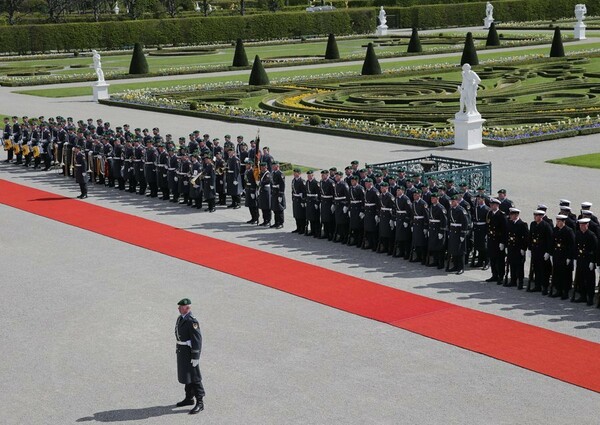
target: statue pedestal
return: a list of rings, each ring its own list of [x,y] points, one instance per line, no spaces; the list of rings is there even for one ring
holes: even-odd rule
[[[483,148],[486,146],[482,143],[482,130],[483,124],[486,120],[481,118],[481,114],[473,114],[469,115],[464,113],[456,113],[454,122],[455,134],[453,148],[457,149],[468,150]]]
[[[383,26],[378,26],[376,30],[376,35],[379,36],[387,36],[388,26],[386,25]]]
[[[586,25],[582,22],[578,22],[575,24],[574,31],[574,38],[578,40],[585,40],[586,38]]]
[[[483,21],[484,21],[484,27],[485,29],[489,29],[491,25],[494,21],[494,20],[495,19],[486,17]]]
[[[96,103],[97,101],[103,99],[108,99],[110,98],[108,90],[109,85],[105,82],[99,83],[101,82],[97,82],[93,84],[93,99]]]

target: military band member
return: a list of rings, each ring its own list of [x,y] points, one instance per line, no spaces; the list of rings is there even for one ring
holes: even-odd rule
[[[140,185],[138,193],[140,195],[144,195],[146,190],[146,182],[144,174],[144,155],[145,157],[144,148],[142,145],[143,139],[141,136],[137,136],[134,140],[134,171],[136,184]]]
[[[428,230],[429,234],[428,243],[428,262],[426,265],[443,269],[445,260],[445,240],[447,229],[447,221],[446,210],[439,202],[437,190],[436,191],[431,192],[431,203],[430,207],[427,211],[428,215]]]
[[[351,178],[351,186],[349,190],[350,199],[349,212],[349,230],[348,245],[361,247],[363,239],[363,234],[364,224],[363,220],[365,216],[364,211],[365,190],[362,186],[358,184],[359,177],[357,174],[353,174]]]
[[[179,178],[178,174],[179,168],[179,159],[176,154],[176,148],[173,146],[169,148],[168,155],[169,155],[168,170],[168,179],[169,191],[172,196],[171,202],[178,203],[179,199]]]
[[[499,285],[502,284],[505,274],[505,251],[507,243],[507,216],[499,209],[500,205],[500,201],[495,198],[490,198],[490,210],[488,213],[486,221],[488,225],[488,232],[487,247],[492,275],[486,282],[495,282]]]
[[[76,181],[79,185],[81,193],[77,198],[82,199],[87,198],[87,180],[85,175],[87,167],[85,156],[81,151],[79,146],[75,146],[74,150],[75,152],[75,162],[74,166],[75,168],[74,173]]]
[[[310,229],[305,232],[306,236],[312,236],[316,238],[321,238],[320,205],[320,189],[319,184],[314,177],[314,170],[309,170],[305,173],[307,174],[306,189],[306,217],[309,224],[310,222]],[[361,241],[357,242],[360,244]]]
[[[526,251],[528,246],[529,234],[527,223],[520,219],[520,210],[514,207],[509,209],[509,219],[507,225],[507,242],[508,260],[510,271],[510,281],[503,285],[508,287],[517,286],[519,290],[523,289],[524,273],[524,267]]]
[[[304,180],[301,176],[301,171],[298,167],[293,170],[293,178],[291,183],[293,214],[296,224],[296,229],[292,233],[304,234],[306,230],[306,185]]]
[[[151,138],[146,140],[146,147],[144,159],[144,177],[147,184],[150,190],[149,196],[153,198],[158,196],[158,190],[156,170],[156,165],[158,157],[156,148],[153,145],[153,139]]]
[[[158,143],[158,153],[157,176],[157,182],[158,188],[162,194],[162,200],[170,200],[169,181],[168,174],[169,164],[170,160],[169,155],[162,143]]]
[[[575,234],[576,252],[576,265],[574,290],[572,298],[575,302],[586,302],[590,307],[593,303],[594,294],[595,288],[595,270],[597,258],[597,250],[598,246],[597,238],[589,229],[589,224],[591,220],[587,218],[578,219],[579,231]],[[575,293],[579,293],[579,297],[575,298]]]
[[[488,232],[488,226],[487,219],[490,209],[486,204],[486,199],[485,194],[477,193],[475,196],[475,202],[476,204],[473,209],[473,258],[471,266],[474,267],[480,267],[484,270],[487,270],[488,266],[487,236]]]
[[[577,219],[583,218],[583,212],[586,211],[591,211],[591,207],[594,205],[591,202],[585,201],[581,203],[581,207],[580,214]],[[597,223],[595,224],[600,224],[600,223],[597,216],[596,217],[593,213],[587,218],[590,218],[592,222]]]
[[[333,202],[334,194],[334,184],[330,177],[330,172],[326,170],[321,170],[321,179],[319,183],[320,197],[320,218],[323,228],[323,235],[318,237],[323,239],[327,238],[330,242],[333,238],[335,233],[334,224],[334,206]]]
[[[264,227],[269,227],[271,220],[271,188],[271,177],[270,173],[267,168],[267,162],[260,162],[260,170],[258,186],[258,197],[259,209],[261,209],[263,221],[260,225]]]
[[[12,139],[11,141],[12,133],[12,128],[10,124],[10,120],[7,116],[4,119],[4,126],[3,135],[4,145],[4,149],[7,153],[7,159],[3,162],[11,162],[13,156]]]
[[[271,209],[274,215],[274,222],[271,226],[272,228],[281,229],[284,223],[284,210],[286,209],[285,188],[285,175],[281,172],[278,160],[272,162],[271,183]],[[268,170],[268,163],[267,168]]]
[[[458,194],[451,199],[451,207],[448,213],[448,253],[454,266],[446,271],[455,272],[459,275],[464,273],[464,258],[466,250],[466,241],[469,221],[467,212],[460,204],[461,196]]]
[[[204,166],[202,170],[203,175],[202,186],[202,192],[203,198],[207,201],[208,207],[204,210],[212,213],[215,211],[216,195],[215,189],[216,177],[214,166],[212,159],[210,154],[205,154],[203,158]]]
[[[101,154],[104,158],[103,167],[104,167],[103,174],[103,183],[108,185],[108,187],[114,187],[114,183],[115,179],[112,173],[112,164],[114,157],[114,148],[109,142],[108,138],[102,138],[102,150]]]
[[[372,251],[376,251],[378,243],[378,225],[380,220],[379,215],[379,199],[380,193],[374,186],[371,178],[366,178],[365,181],[364,224],[364,240],[362,248],[365,249],[371,249]]]
[[[396,213],[395,240],[395,246],[394,257],[402,257],[406,260],[410,258],[412,232],[410,227],[411,223],[411,219],[412,203],[404,192],[404,186],[396,186],[395,209]]]
[[[529,238],[528,247],[531,252],[531,265],[535,278],[535,284],[533,289],[530,288],[532,282],[529,282],[528,290],[532,292],[537,292],[542,291],[542,295],[547,295],[550,277],[548,263],[550,259],[553,243],[552,228],[550,224],[543,220],[545,213],[541,210],[534,210],[534,221],[531,222],[529,228]]]
[[[198,321],[193,315],[191,311],[191,302],[187,297],[178,302],[178,309],[180,314],[176,322],[175,329],[178,381],[185,386],[185,399],[175,405],[181,407],[190,405],[194,405],[189,414],[196,414],[204,409],[203,399],[205,395],[199,363],[202,347],[202,337]],[[197,399],[194,404],[194,397]]]
[[[245,206],[248,208],[251,215],[251,219],[245,223],[249,224],[259,224],[259,208],[257,196],[257,190],[258,186],[255,179],[253,166],[252,162],[248,159],[246,159],[245,166],[246,166],[245,177],[244,182],[245,180]]]
[[[133,144],[131,140],[127,140],[125,144],[124,151],[123,177],[127,180],[128,186],[128,192],[132,193],[136,192],[137,183],[135,177],[135,152]]]
[[[199,177],[199,175],[203,170],[203,165],[199,161],[197,152],[191,156],[191,170],[190,168],[191,177],[189,187],[189,197],[193,207],[197,209],[201,209],[203,200],[203,186],[202,181]]]
[[[215,155],[215,161],[214,161],[216,177],[216,184],[215,188],[218,200],[218,205],[226,205],[227,187],[227,183],[226,166],[227,162],[220,153]],[[232,204],[227,207],[229,208],[233,208],[233,201]]]
[[[340,242],[345,245],[348,241],[349,223],[349,218],[348,214],[349,208],[349,189],[343,178],[344,173],[340,171],[335,174],[334,193],[334,208],[335,230],[335,234],[332,242]]]
[[[559,204],[559,206],[561,210],[561,212],[567,212],[567,214],[566,214],[571,222],[574,223],[575,229],[579,228],[578,227],[577,224],[577,217],[572,211],[571,205],[571,201],[570,201],[566,199],[560,199]]]
[[[14,153],[16,157],[16,161],[15,164],[22,164],[22,156],[20,147],[21,139],[21,126],[18,121],[19,121],[17,116],[13,116],[12,135],[13,149],[9,153],[9,161],[12,160],[13,154]],[[26,116],[23,120],[25,121]]]
[[[241,174],[241,162],[234,149],[230,148],[228,152],[229,157],[227,160],[227,171],[226,175],[227,193],[231,198],[231,203],[227,208],[240,209],[241,198],[241,194],[243,190]]]
[[[379,198],[380,205],[379,208],[379,245],[377,251],[379,253],[386,253],[392,256],[394,247],[395,225],[396,221],[395,214],[395,204],[393,195],[389,191],[389,183],[385,181],[381,183],[381,194]]]
[[[421,198],[421,189],[415,189],[413,193],[413,201],[411,210],[412,228],[412,250],[414,256],[411,254],[410,262],[421,262],[424,266],[426,259],[426,252],[428,243],[427,218],[428,212],[427,214],[428,205]]]
[[[566,300],[569,296],[569,292],[572,285],[572,281],[573,265],[575,257],[575,234],[573,230],[566,225],[567,216],[561,215],[556,215],[556,226],[553,230],[552,261],[552,285],[555,292],[550,294],[550,297],[561,297],[562,300]]]
[[[571,228],[574,232],[578,230],[577,221],[573,214],[570,206],[566,205],[560,205],[560,210],[559,214],[567,216],[566,223],[567,226]]]
[[[179,200],[179,203],[182,204],[191,205],[191,201],[189,198],[189,181],[191,170],[191,162],[187,151],[182,150],[182,154],[181,158],[179,162],[179,169],[177,174],[178,182],[178,193],[184,198]]]

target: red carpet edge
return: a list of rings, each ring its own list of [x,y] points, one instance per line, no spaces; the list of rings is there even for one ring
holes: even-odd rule
[[[0,203],[124,242],[196,264],[295,295],[337,309],[394,326],[433,339],[484,355],[596,392],[600,391],[600,344],[524,323],[396,289],[299,261],[180,229],[171,226],[0,179]],[[236,257],[235,266],[231,266],[222,259]],[[288,271],[284,276],[281,270]]]

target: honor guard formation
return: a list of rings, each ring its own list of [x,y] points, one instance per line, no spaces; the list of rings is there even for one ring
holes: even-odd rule
[[[376,174],[372,168],[360,168],[357,160],[341,171],[334,167],[321,171],[319,180],[309,169],[304,180],[299,169],[293,169],[291,196],[296,229],[292,232],[374,251],[462,275],[467,265],[491,271],[492,275],[487,281],[510,287],[524,288],[526,255],[531,255],[526,291],[593,305],[596,287],[595,269],[600,263],[600,225],[588,202],[582,202],[579,216],[572,212],[570,200],[560,200],[555,224],[546,214],[547,206],[540,204],[533,214],[533,220],[529,225],[520,218],[521,213],[508,198],[505,190],[499,190],[493,198],[481,186],[472,190],[466,182],[423,180],[420,175],[408,175],[405,170],[393,175],[384,168]],[[128,124],[113,129],[100,119],[75,122],[70,118],[31,119],[12,117],[12,123],[5,117],[4,146],[9,163],[40,168],[42,160],[46,171],[54,166],[66,176],[75,177],[81,188],[80,198],[87,198],[87,182],[93,182],[122,190],[149,196],[177,203],[201,209],[205,200],[209,212],[231,200],[227,208],[240,209],[242,196],[251,218],[245,223],[280,229],[284,224],[286,179],[267,147],[261,149],[259,135],[248,144],[239,135],[235,144],[227,134],[222,147],[218,139],[196,131],[174,143],[171,135],[161,136],[158,128],[131,130]]]

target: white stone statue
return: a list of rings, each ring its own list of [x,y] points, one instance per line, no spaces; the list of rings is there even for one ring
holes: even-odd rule
[[[380,24],[379,24],[378,28],[388,28],[386,24],[387,22],[386,13],[383,6],[381,6],[378,17],[379,19]]]
[[[200,12],[201,10],[200,3],[198,2],[195,3],[195,8],[194,8],[196,12]]]
[[[119,5],[118,7],[118,2],[119,1],[115,2],[115,5],[113,9],[115,15],[118,15],[120,10]]]
[[[101,68],[101,57],[99,53],[95,50],[92,50],[93,56],[92,55],[94,69],[98,77],[98,83],[104,83],[105,81],[103,70]]]
[[[464,64],[462,68],[462,84],[458,88],[460,95],[460,109],[457,115],[480,116],[476,106],[476,102],[478,85],[481,81],[480,77],[475,72],[471,70],[471,66],[468,64]]]
[[[575,7],[575,15],[578,21],[578,22],[582,23],[585,18],[587,13],[587,9],[585,4],[577,4]]]
[[[492,21],[494,20],[493,16],[493,12],[494,8],[492,4],[488,1],[486,5],[486,18]]]

